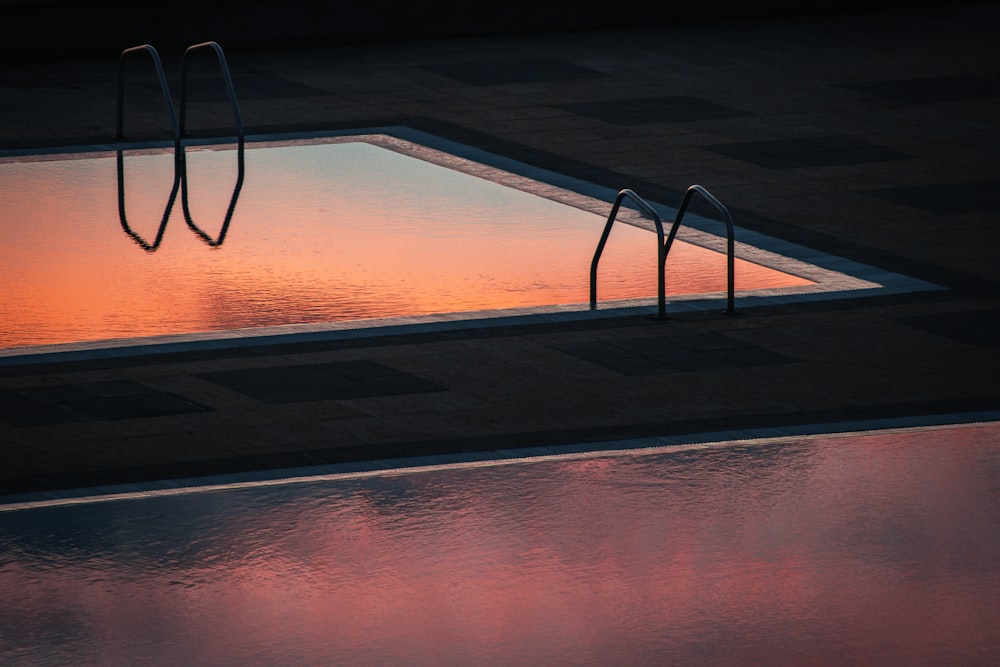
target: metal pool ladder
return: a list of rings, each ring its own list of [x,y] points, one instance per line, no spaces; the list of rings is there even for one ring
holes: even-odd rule
[[[734,226],[731,214],[725,206],[702,186],[696,184],[690,186],[684,195],[665,241],[662,220],[655,209],[630,189],[623,189],[617,195],[592,260],[590,274],[590,309],[597,309],[597,272],[599,261],[605,245],[622,203],[626,198],[630,200],[645,214],[653,220],[658,238],[658,256],[657,260],[658,280],[658,318],[666,318],[665,299],[665,262],[683,217],[694,194],[699,194],[717,209],[723,216],[727,231],[727,314],[736,314],[734,294],[734,275],[735,257]]]
[[[210,48],[215,52],[232,109],[239,143],[244,145],[245,131],[231,76],[223,50],[217,42],[209,41],[192,45],[185,49],[182,59],[182,69],[180,107],[180,120],[178,121],[169,87],[163,69],[160,57],[156,49],[149,43],[125,49],[119,56],[116,139],[123,140],[124,78],[126,59],[134,54],[148,53],[152,59],[169,115],[173,133],[175,148],[179,148],[182,137],[186,132],[187,77],[189,56],[194,52]]]
[[[213,41],[209,41],[189,46],[185,51],[182,60],[181,101],[179,130],[181,134],[185,133],[186,106],[187,96],[187,65],[189,55],[196,51],[210,48],[215,52],[233,113],[239,142],[242,147],[245,135],[244,127],[231,76],[224,53],[220,45]]]
[[[175,146],[179,146],[181,134],[175,111],[173,102],[163,69],[161,60],[156,49],[151,44],[144,44],[123,50],[119,59],[117,94],[117,110],[116,139],[120,140],[124,138],[123,129],[124,87],[125,64],[127,57],[137,54],[148,53],[152,60],[167,108],[172,128]]]

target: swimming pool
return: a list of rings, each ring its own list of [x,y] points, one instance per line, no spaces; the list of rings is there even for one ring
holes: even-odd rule
[[[0,355],[7,357],[67,347],[115,347],[202,338],[233,338],[412,322],[560,312],[586,313],[590,262],[615,195],[428,136],[396,131],[250,141],[244,151],[224,142],[184,146],[184,178],[178,180],[171,146],[135,146],[7,157],[0,160],[0,188],[6,193],[0,240]],[[853,290],[884,290],[895,277],[865,273],[864,267],[828,264],[815,254],[798,260],[790,248],[768,250],[768,241],[740,229],[735,276],[741,305],[758,298],[811,297]],[[650,307],[656,296],[656,239],[649,222],[626,208],[614,229],[600,265],[600,310]],[[719,305],[726,288],[724,230],[720,222],[689,214],[667,262],[666,285],[672,303]]]
[[[302,477],[250,481],[222,478],[207,486],[174,486],[0,506],[0,650],[8,665],[162,665],[297,664],[517,665],[806,664],[987,665],[1000,660],[1000,532],[1000,422],[965,423],[729,440],[711,439],[645,447],[366,471],[325,471]]]

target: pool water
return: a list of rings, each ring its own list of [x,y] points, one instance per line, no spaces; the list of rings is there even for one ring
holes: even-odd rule
[[[273,326],[566,305],[588,303],[590,263],[611,205],[605,202],[565,203],[555,188],[530,188],[525,179],[466,161],[457,168],[434,159],[434,152],[386,137],[364,136],[324,141],[259,142],[246,146],[242,169],[234,146],[186,146],[184,179],[177,183],[172,149],[111,150],[0,160],[0,322],[0,349],[44,345]],[[656,298],[656,236],[629,223],[616,225],[601,261],[598,280],[601,304]],[[724,294],[726,287],[725,254],[693,243],[678,242],[671,251],[666,274],[667,294]],[[811,286],[814,280],[740,258],[736,268],[736,289],[744,291]]]
[[[434,665],[776,665],[1000,665],[1000,424],[996,422],[709,443],[344,474],[0,507],[0,652],[6,665]]]

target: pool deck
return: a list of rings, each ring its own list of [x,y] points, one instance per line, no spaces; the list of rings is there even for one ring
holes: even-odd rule
[[[648,200],[676,206],[687,186],[700,183],[728,205],[739,227],[944,288],[756,304],[731,317],[718,308],[692,309],[668,302],[666,320],[639,312],[617,316],[508,318],[451,326],[368,329],[323,340],[191,349],[0,365],[0,501],[77,488],[343,464],[359,464],[444,454],[485,457],[726,437],[996,419],[1000,412],[1000,55],[995,43],[1000,3],[986,3],[882,12],[570,32],[226,51],[248,136],[339,131],[362,128],[407,128],[610,190],[630,188]],[[114,136],[119,45],[106,54],[8,60],[0,67],[0,155],[110,143]],[[132,85],[126,134],[139,140],[163,138],[166,119],[158,89]],[[188,125],[194,135],[226,136],[232,111],[222,98],[192,103]],[[170,78],[179,74],[179,53],[160,53]]]

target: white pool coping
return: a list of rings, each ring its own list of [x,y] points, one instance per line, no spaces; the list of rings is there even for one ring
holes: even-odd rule
[[[367,460],[348,463],[273,469],[80,488],[73,488],[0,496],[0,513],[72,505],[284,485],[325,482],[366,477],[420,473],[444,469],[497,466],[559,460],[642,455],[725,447],[750,447],[819,438],[869,434],[936,430],[944,432],[958,428],[987,425],[1000,429],[1000,411],[994,410],[773,427],[671,435],[535,447],[522,447],[436,455]]]

